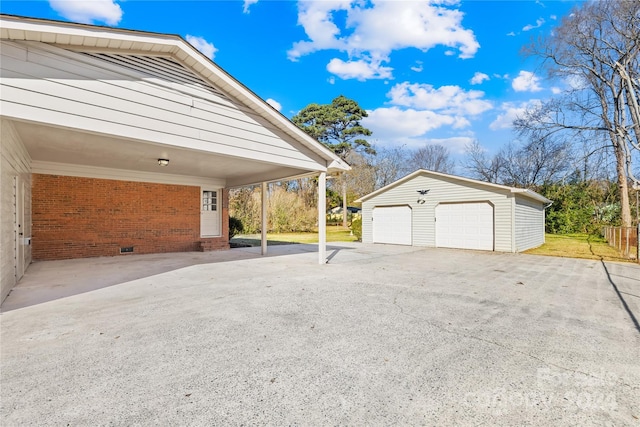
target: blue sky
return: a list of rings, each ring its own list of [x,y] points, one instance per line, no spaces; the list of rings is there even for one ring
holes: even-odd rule
[[[363,0],[351,1],[317,0],[303,2],[264,0],[232,1],[139,1],[95,0],[1,1],[2,13],[70,21],[181,35],[228,72],[290,118],[309,103],[328,103],[340,93],[355,100],[370,114],[362,123],[373,131],[372,141],[376,147],[411,146],[440,143],[460,160],[466,144],[476,140],[491,153],[515,138],[510,126],[514,117],[526,106],[552,96],[562,88],[562,83],[547,81],[538,61],[521,56],[521,48],[533,38],[549,33],[577,3],[573,1],[471,1],[441,0],[424,2]]]

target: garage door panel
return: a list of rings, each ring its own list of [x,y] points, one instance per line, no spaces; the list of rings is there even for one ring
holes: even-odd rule
[[[407,245],[412,245],[412,209],[408,206],[394,206],[392,207],[375,207],[373,210],[373,243],[379,243]]]
[[[484,250],[494,250],[494,215],[493,206],[486,202],[475,202],[473,203],[439,204],[436,209],[436,247]]]

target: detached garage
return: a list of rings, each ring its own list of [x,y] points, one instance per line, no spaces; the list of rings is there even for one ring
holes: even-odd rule
[[[542,245],[544,240],[545,209],[552,201],[530,190],[504,186],[426,170],[419,170],[360,199],[362,204],[363,242],[510,252],[519,252]]]

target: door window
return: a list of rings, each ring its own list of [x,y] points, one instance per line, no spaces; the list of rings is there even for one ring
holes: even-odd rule
[[[203,191],[202,204],[202,211],[217,211],[217,191]]]

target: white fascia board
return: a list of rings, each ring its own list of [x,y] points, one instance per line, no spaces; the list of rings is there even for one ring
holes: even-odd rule
[[[328,164],[327,171],[329,173],[342,172],[351,170],[351,167],[343,160],[339,158]]]
[[[274,182],[287,181],[305,178],[311,178],[316,177],[322,172],[316,171],[312,172],[309,172],[281,177],[274,178],[272,174],[270,175],[263,175],[248,177],[244,177],[239,180],[235,179],[228,180],[226,188],[238,188],[246,186],[259,185],[264,182],[268,184]]]
[[[225,188],[227,182],[223,179],[220,179],[162,173],[156,173],[82,165],[40,161],[32,161],[32,167],[31,172],[37,174],[42,174],[68,176],[125,181],[194,186],[204,186],[218,188]]]
[[[512,188],[511,191],[513,193],[519,194],[521,195],[537,201],[541,202],[545,204],[550,204],[553,202],[552,201],[541,195],[531,190],[526,189]]]
[[[140,43],[143,47],[140,51],[146,52],[169,53],[175,53],[179,47],[177,41],[182,39],[176,35],[161,34],[91,25],[48,20],[36,18],[0,15],[0,35],[2,39],[32,41],[88,48],[119,46],[114,50],[122,50],[122,46],[134,42]]]
[[[551,203],[551,201],[537,193],[527,189],[523,189],[506,186],[453,175],[421,169],[420,169],[392,183],[354,201],[360,203],[412,179],[417,176],[421,175],[426,176],[432,176],[438,178],[445,178],[471,184],[479,185],[495,189],[523,195],[524,196],[546,204]]]

